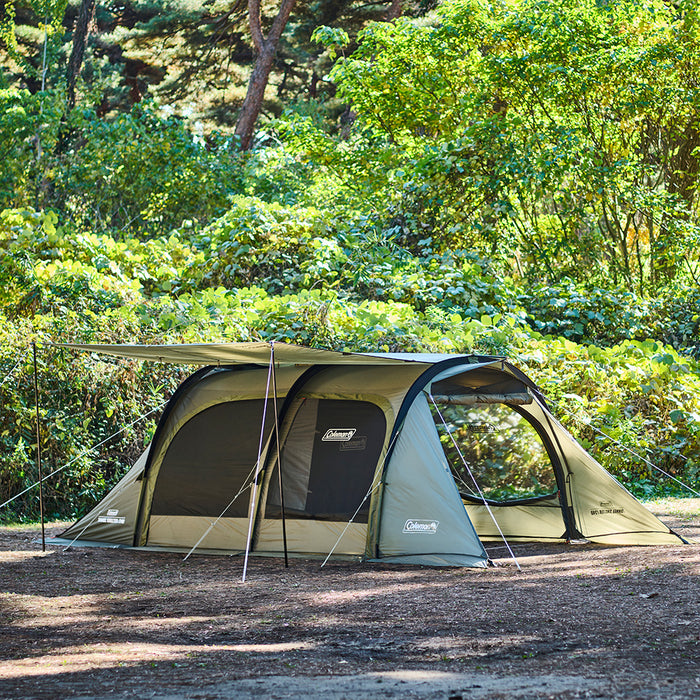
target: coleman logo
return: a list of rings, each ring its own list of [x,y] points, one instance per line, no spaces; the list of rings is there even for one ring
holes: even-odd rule
[[[440,522],[436,520],[408,519],[405,523],[403,529],[403,533],[408,534],[436,534]]]
[[[97,521],[100,523],[113,524],[124,524],[126,519],[124,516],[118,516],[119,510],[117,509],[109,509],[106,515],[97,517]]]
[[[322,441],[341,442],[346,442],[352,439],[356,432],[356,428],[331,428],[326,431],[322,438]]]
[[[341,452],[346,451],[364,451],[367,446],[367,436],[356,436],[352,439],[344,442],[339,445],[339,449]]]

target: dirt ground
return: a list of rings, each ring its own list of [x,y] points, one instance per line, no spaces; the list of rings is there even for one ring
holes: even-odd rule
[[[48,547],[44,554],[37,543],[38,527],[0,527],[0,698],[154,698],[158,700],[248,698],[560,698],[700,698],[700,546],[614,547],[591,545],[522,545],[515,548],[521,571],[496,543],[488,549],[499,566],[484,570],[331,562],[321,569],[318,561],[291,559],[287,570],[279,559],[252,558],[246,583],[241,583],[241,558],[198,556],[109,549]],[[700,499],[662,501],[651,506],[677,532],[700,540]],[[46,532],[56,536],[64,527],[53,523]]]

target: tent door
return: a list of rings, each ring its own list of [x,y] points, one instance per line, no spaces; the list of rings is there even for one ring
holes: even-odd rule
[[[525,410],[503,403],[467,404],[440,406],[440,416],[433,407],[434,418],[441,436],[441,442],[466,508],[479,536],[486,539],[500,539],[501,534],[493,521],[492,514],[507,539],[565,539],[566,526],[564,522],[555,467],[545,440],[527,416]],[[483,505],[482,494],[489,502],[491,512]],[[442,423],[443,418],[447,425],[448,435]],[[476,479],[479,489],[473,483],[472,475]],[[459,448],[454,447],[453,438]]]
[[[362,503],[371,487],[386,435],[386,418],[381,408],[372,402],[352,399],[329,399],[308,397],[298,399],[297,405],[290,409],[291,424],[286,432],[283,428],[281,457],[283,486],[289,550],[307,553],[326,553],[332,548],[347,523],[360,508],[336,552],[348,554],[364,554],[369,505],[369,497]],[[282,551],[281,514],[279,480],[276,463],[270,475],[264,518],[260,525],[256,546],[257,551]]]
[[[152,500],[148,539],[148,545],[188,547],[194,545],[214,520],[224,514],[202,544],[203,549],[241,550],[245,547],[250,497],[249,485],[258,453],[262,418],[265,402],[263,398],[219,403],[199,412],[178,429],[166,450],[158,474]],[[265,428],[266,440],[273,427],[274,418],[268,409]]]

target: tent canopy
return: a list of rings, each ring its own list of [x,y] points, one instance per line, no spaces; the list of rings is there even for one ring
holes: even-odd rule
[[[213,365],[250,364],[269,365],[273,349],[276,366],[349,365],[388,365],[404,362],[431,364],[456,356],[444,354],[400,353],[373,353],[339,352],[299,346],[276,341],[266,342],[245,342],[198,344],[155,345],[103,344],[84,344],[62,343],[54,346],[119,357],[176,364]]]

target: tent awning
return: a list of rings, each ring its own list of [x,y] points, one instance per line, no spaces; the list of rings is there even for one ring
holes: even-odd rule
[[[271,347],[273,345],[276,365],[281,366],[330,364],[335,365],[394,365],[409,362],[430,365],[456,355],[443,355],[400,353],[391,354],[340,352],[304,347],[275,341],[273,344],[267,342],[155,345],[103,344],[83,344],[61,343],[53,346],[119,357],[178,364],[210,365],[247,364],[268,365],[270,361]]]

